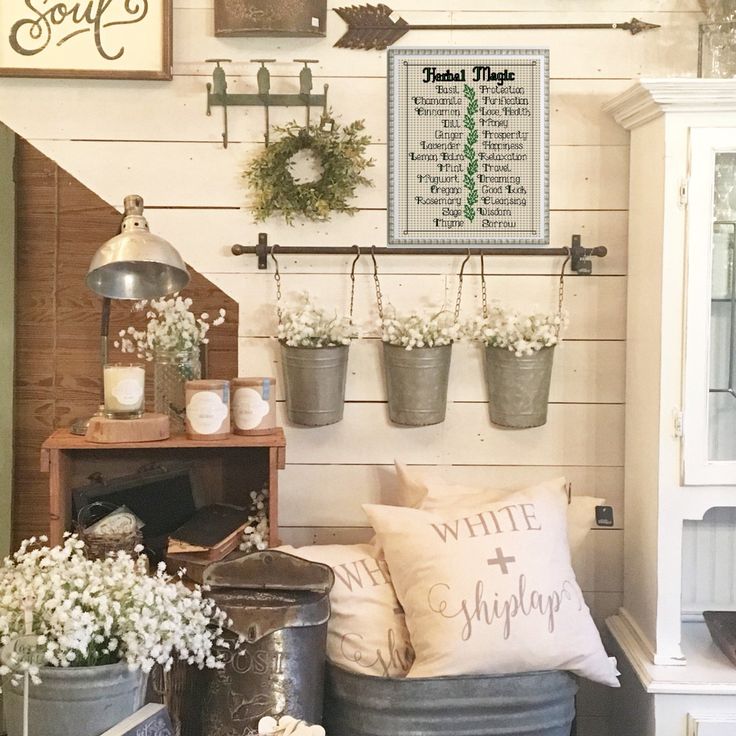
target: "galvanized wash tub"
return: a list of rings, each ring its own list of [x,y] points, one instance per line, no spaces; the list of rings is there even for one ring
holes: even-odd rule
[[[351,673],[328,662],[326,674],[324,725],[329,736],[569,736],[574,715],[574,697],[578,687],[575,678],[567,672],[554,671],[498,676],[461,676],[430,678],[382,678]]]

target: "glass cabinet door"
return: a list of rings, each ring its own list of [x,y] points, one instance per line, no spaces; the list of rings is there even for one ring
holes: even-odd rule
[[[734,260],[736,244],[736,129],[695,129],[691,131],[689,195],[687,209],[687,245],[688,255],[683,457],[685,483],[695,484],[736,484],[736,290]]]

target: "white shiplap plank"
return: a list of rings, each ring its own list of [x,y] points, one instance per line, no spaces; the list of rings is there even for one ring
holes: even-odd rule
[[[398,504],[400,500],[396,475],[393,465],[324,465],[294,464],[289,462],[280,477],[279,500],[281,526],[357,526],[366,524],[360,504],[369,503]],[[447,483],[461,484],[479,488],[493,488],[514,490],[563,475],[572,483],[573,494],[599,496],[614,507],[614,521],[619,528],[623,522],[623,469],[618,467],[556,466],[490,466],[486,465],[464,466],[422,466],[411,466],[412,472],[430,479],[435,477]],[[397,460],[403,460],[401,453],[397,449]]]
[[[252,198],[242,178],[242,171],[261,148],[258,144],[232,144],[227,150],[215,143],[171,142],[167,143],[139,142],[30,140],[33,144],[62,167],[113,205],[117,204],[121,191],[139,193],[150,206],[203,207],[246,207]],[[628,146],[564,146],[552,148],[550,153],[551,209],[626,209],[628,205]],[[385,188],[387,159],[386,146],[377,144],[368,146],[367,154],[375,163],[366,173],[374,186],[358,188],[353,204],[362,209],[385,208],[387,204]],[[99,167],[99,160],[106,160],[106,167]],[[172,188],[171,181],[176,180],[179,184]]]
[[[224,114],[221,108],[213,108],[211,117],[203,114],[208,77],[180,75],[172,79],[163,105],[160,87],[137,81],[120,81],[115,87],[94,82],[94,94],[90,94],[89,82],[52,79],[38,80],[36,93],[24,99],[25,115],[17,132],[28,139],[50,139],[211,142],[220,145]],[[629,80],[552,80],[550,87],[550,139],[552,145],[628,145],[628,133],[601,109],[603,104],[631,86]],[[363,118],[374,143],[386,143],[387,86],[385,78],[370,77],[357,80],[343,77],[314,78],[315,91],[321,93],[323,84],[329,84],[328,97],[330,105],[343,123]],[[263,143],[264,111],[257,107],[237,107],[229,109],[228,122],[230,144],[245,142]],[[298,90],[298,76],[293,75],[297,64],[277,65],[272,77],[272,92],[289,94]],[[244,75],[233,74],[227,83],[231,94],[254,92],[257,88],[255,76],[258,65],[254,64]],[[284,125],[293,120],[304,123],[304,111],[297,108],[271,107],[270,120],[273,126]],[[27,81],[7,78],[0,89],[0,112],[12,107],[12,101]],[[49,109],[74,110],[74,114],[60,116],[52,130],[44,117]],[[355,95],[355,83],[361,84],[361,95]],[[146,109],[146,115],[140,115],[140,109]],[[277,72],[291,76],[277,77]],[[171,119],[178,121],[172,128]]]
[[[407,428],[390,424],[385,404],[377,403],[347,403],[342,423],[309,429],[288,424],[283,405],[279,405],[279,419],[286,429],[289,462],[298,464],[367,463],[390,464],[398,455],[411,464],[514,464],[523,459],[525,465],[569,465],[620,466],[623,462],[623,409],[622,405],[554,404],[550,406],[546,426],[522,430],[503,429],[489,423],[487,404],[460,403],[448,404],[445,423],[425,427]]]
[[[148,208],[147,213],[151,228],[177,246],[191,264],[201,271],[211,273],[259,273],[255,255],[233,256],[230,249],[233,243],[252,245],[257,243],[259,232],[267,232],[270,244],[292,245],[349,246],[355,244],[385,246],[387,226],[385,211],[361,211],[353,217],[338,217],[327,223],[299,223],[291,228],[271,223],[254,224],[249,212],[244,210],[168,209]],[[606,245],[609,254],[603,259],[594,258],[594,274],[619,275],[626,273],[628,215],[622,211],[573,211],[550,212],[551,245],[555,247],[569,246],[572,233],[581,234],[585,246]],[[457,274],[463,259],[457,256],[393,256],[380,259],[381,273],[430,273]],[[490,274],[559,274],[561,257],[516,257],[494,256],[485,259],[486,272]],[[280,270],[285,273],[349,273],[353,258],[346,256],[308,255],[288,256],[282,253],[279,257]],[[356,274],[371,273],[370,259],[365,255],[356,266]],[[466,272],[476,274],[479,270],[478,258],[467,265]],[[274,267],[269,259],[269,270]]]
[[[622,403],[624,399],[624,377],[625,343],[621,341],[563,341],[556,349],[550,395],[551,402]],[[346,397],[347,401],[384,401],[386,395],[383,374],[381,341],[377,339],[355,340],[350,348]],[[485,401],[487,397],[483,371],[483,350],[475,343],[461,342],[453,346],[448,395],[450,401]],[[239,375],[266,375],[281,376],[280,346],[274,338],[241,338],[239,346]],[[280,400],[284,398],[283,384],[280,380],[277,385],[277,394]]]
[[[612,589],[612,586],[622,586],[622,577],[616,565],[621,562],[623,545],[623,532],[619,530],[593,530],[587,537],[578,554],[574,556],[572,561],[578,583],[584,592],[619,593],[622,588]],[[298,547],[313,544],[354,544],[367,541],[373,537],[373,530],[369,527],[279,527],[281,543]],[[593,564],[592,560],[598,560],[599,564]]]
[[[698,0],[565,0],[564,6],[556,3],[551,5],[549,0],[500,0],[493,5],[499,11],[510,13],[537,10],[547,11],[552,16],[557,9],[568,11],[589,11],[644,12],[697,12],[701,9]],[[486,9],[486,4],[480,0],[453,0],[452,9],[473,12]],[[213,8],[213,0],[174,0],[173,4],[175,8]],[[448,0],[421,0],[421,8],[428,10],[446,9]],[[394,10],[416,9],[416,3],[411,0],[395,0],[390,4]],[[328,0],[328,10],[345,5],[344,0]]]
[[[694,75],[697,64],[697,22],[703,18],[700,13],[647,13],[643,20],[661,25],[659,29],[634,36],[620,30],[579,31],[571,30],[536,30],[532,32],[534,47],[550,48],[550,70],[552,78],[630,78],[642,75]],[[175,73],[209,73],[211,66],[202,62],[208,58],[229,58],[242,63],[252,58],[275,58],[282,61],[297,58],[315,58],[320,60],[314,67],[315,74],[324,75],[342,68],[347,76],[385,76],[386,52],[334,48],[332,44],[343,34],[346,25],[332,14],[328,23],[327,40],[307,38],[218,38],[200,33],[200,29],[212,27],[212,12],[208,7],[176,10],[174,27]],[[630,19],[606,8],[597,12],[569,11],[562,4],[559,12],[516,12],[510,22],[508,12],[423,12],[418,3],[401,15],[411,24],[561,23],[612,23]],[[394,46],[433,46],[497,47],[529,45],[530,33],[510,31],[428,31],[408,33]],[[244,40],[248,49],[244,54]]]
[[[622,340],[625,336],[625,277],[593,277],[566,278],[565,306],[570,316],[570,324],[564,335],[570,339]],[[240,333],[243,337],[276,335],[277,325],[273,276],[268,273],[240,275],[231,274],[210,274],[210,279],[240,304]],[[420,308],[453,307],[457,287],[456,278],[437,275],[404,275],[386,274],[381,277],[384,305],[392,304],[398,311]],[[550,311],[557,307],[558,276],[512,276],[491,276],[486,279],[489,300],[522,310],[538,308]],[[348,311],[350,282],[347,277],[337,280],[329,275],[317,274],[312,275],[296,274],[281,280],[285,301],[307,290],[324,306],[340,311]],[[363,327],[366,335],[375,334],[375,295],[371,278],[366,275],[356,283],[355,306],[355,321]],[[480,308],[480,278],[474,276],[465,278],[463,305],[461,315],[463,319],[476,315]]]

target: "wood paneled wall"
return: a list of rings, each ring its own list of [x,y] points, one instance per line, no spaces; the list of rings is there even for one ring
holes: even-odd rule
[[[623,425],[629,135],[601,110],[602,104],[630,86],[637,76],[695,76],[697,65],[697,24],[702,18],[698,0],[393,0],[387,3],[410,23],[614,23],[636,16],[662,28],[635,36],[621,31],[455,31],[409,32],[399,44],[409,46],[536,46],[549,48],[551,64],[551,230],[553,246],[568,245],[572,233],[582,233],[584,244],[607,244],[609,256],[595,261],[593,277],[569,277],[566,296],[572,323],[556,357],[549,421],[544,428],[509,432],[489,425],[479,351],[465,343],[454,348],[447,422],[432,428],[402,429],[389,424],[386,412],[369,259],[360,259],[357,270],[356,317],[367,326],[365,339],[352,345],[344,422],[315,430],[286,425],[288,465],[280,481],[280,512],[284,542],[355,540],[369,534],[360,504],[391,498],[393,457],[457,481],[509,488],[563,473],[571,478],[575,493],[603,496],[615,507],[615,528],[593,531],[575,567],[598,622],[620,606],[623,574]],[[386,245],[386,54],[333,48],[346,26],[329,11],[327,39],[214,38],[212,0],[174,0],[174,80],[170,83],[11,79],[0,84],[0,118],[112,205],[119,206],[125,193],[138,192],[146,198],[153,227],[180,248],[190,263],[240,303],[239,366],[241,374],[279,375],[272,272],[259,272],[253,256],[233,257],[229,248],[235,242],[255,244],[260,230],[282,245]],[[221,148],[222,111],[205,116],[205,83],[211,79],[210,58],[227,57],[230,92],[255,90],[256,57],[277,58],[272,68],[274,93],[298,90],[296,58],[314,58],[315,88],[329,82],[330,106],[344,121],[365,118],[376,166],[370,173],[376,185],[358,192],[356,217],[337,216],[327,223],[300,223],[290,228],[277,218],[254,224],[240,174],[251,153],[263,143],[263,111],[256,108],[230,109],[230,148]],[[381,257],[385,298],[400,307],[453,302],[461,257]],[[487,258],[490,297],[525,308],[555,304],[559,258]],[[350,258],[331,256],[280,257],[285,293],[307,289],[338,311],[348,306]],[[619,733],[607,721],[612,692],[586,686],[579,699],[579,736]],[[466,278],[465,317],[479,306],[477,261]],[[293,109],[271,109],[271,123],[280,125],[299,115]],[[342,0],[327,0],[330,9],[347,4]]]
[[[86,287],[84,280],[92,256],[102,243],[120,232],[121,214],[27,142],[18,137],[16,147],[16,343],[15,364],[13,530],[14,546],[22,539],[48,530],[48,476],[39,472],[40,444],[53,429],[69,425],[75,418],[96,412],[100,395],[100,365],[99,342],[101,299]],[[184,294],[193,297],[195,309],[216,314],[221,306],[229,312],[225,324],[210,332],[209,368],[211,377],[230,378],[237,375],[238,303],[194,270],[191,281]],[[114,301],[111,316],[111,336],[132,323],[142,324],[140,315],[131,315],[130,302]],[[155,213],[148,219],[152,231],[156,232]],[[110,356],[116,354],[111,343]]]

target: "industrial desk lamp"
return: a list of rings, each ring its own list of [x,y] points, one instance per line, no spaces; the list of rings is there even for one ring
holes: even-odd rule
[[[151,233],[143,213],[143,198],[136,195],[130,195],[124,198],[124,217],[120,233],[102,245],[93,256],[86,278],[86,285],[103,298],[100,339],[101,362],[103,369],[108,360],[108,341],[111,300],[134,300],[158,298],[179,291],[187,285],[190,277],[183,259],[175,248],[164,239]],[[72,425],[72,431],[77,434],[85,434],[89,420],[79,420]]]

